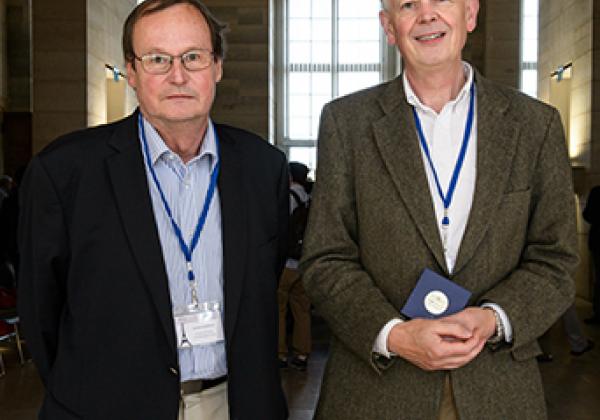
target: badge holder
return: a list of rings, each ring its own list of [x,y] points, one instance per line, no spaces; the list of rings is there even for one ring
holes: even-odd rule
[[[187,306],[183,311],[177,311],[174,315],[177,343],[178,349],[188,349],[197,346],[204,346],[214,344],[224,340],[224,336],[222,324],[221,307],[220,303],[216,301],[198,303],[198,301],[194,286],[192,286],[192,304]]]

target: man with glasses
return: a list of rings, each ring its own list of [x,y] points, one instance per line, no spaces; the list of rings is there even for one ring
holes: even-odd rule
[[[380,18],[388,43],[398,47],[405,67],[401,78],[329,103],[322,112],[319,139],[319,165],[301,267],[307,293],[331,327],[334,336],[315,419],[497,420],[546,418],[545,400],[535,356],[541,352],[536,340],[570,306],[575,292],[571,275],[578,261],[571,173],[558,111],[517,92],[485,79],[460,57],[469,32],[475,30],[479,0],[384,0]]]
[[[20,233],[22,264],[20,288],[20,311],[27,334],[28,344],[47,390],[40,419],[249,419],[283,419],[288,417],[277,365],[277,282],[285,261],[289,201],[287,164],[284,155],[253,134],[213,122],[209,116],[222,70],[224,51],[223,27],[199,0],[147,0],[134,9],[124,24],[123,45],[129,84],[135,91],[140,105],[134,114],[116,123],[72,133],[58,139],[33,159],[24,181]]]

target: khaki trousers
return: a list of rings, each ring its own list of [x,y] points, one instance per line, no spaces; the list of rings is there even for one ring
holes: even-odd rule
[[[197,393],[182,396],[180,403],[178,420],[229,420],[229,412],[227,390],[227,381],[210,389]]]
[[[288,302],[290,307],[294,321],[292,340],[292,346],[295,352],[302,355],[309,355],[311,348],[311,327],[310,302],[305,292],[298,270],[292,269],[286,267],[283,272],[280,281],[278,289],[279,323],[279,351],[280,356],[287,356],[288,350],[286,339],[286,317]]]
[[[440,407],[439,420],[457,420],[459,419],[453,395],[453,392],[449,374],[446,374],[445,379],[444,386],[441,403]]]

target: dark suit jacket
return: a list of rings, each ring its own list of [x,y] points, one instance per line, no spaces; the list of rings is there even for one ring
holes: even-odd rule
[[[437,419],[445,372],[426,372],[400,358],[387,366],[372,358],[372,347],[381,328],[399,313],[425,266],[448,276],[413,117],[400,79],[332,102],[323,110],[319,139],[319,166],[301,265],[307,293],[328,322],[334,335],[316,419],[430,420]],[[453,280],[473,292],[472,305],[487,300],[497,303],[506,311],[514,329],[514,341],[494,352],[487,347],[469,364],[450,373],[460,420],[544,419],[545,407],[539,372],[534,356],[540,352],[536,340],[572,302],[574,291],[571,273],[577,263],[575,213],[570,167],[559,115],[554,109],[517,92],[491,82],[477,75],[477,179],[471,212],[452,276]]]
[[[21,256],[19,308],[31,351],[47,390],[40,419],[176,419],[180,397],[178,363],[168,283],[138,138],[137,113],[119,122],[70,134],[57,140],[33,159],[24,180],[19,234]],[[232,419],[283,419],[288,417],[277,365],[277,282],[284,263],[289,202],[287,166],[284,155],[253,134],[223,125],[215,125],[220,141],[221,172],[218,180],[222,217],[224,266],[224,309],[230,414]]]

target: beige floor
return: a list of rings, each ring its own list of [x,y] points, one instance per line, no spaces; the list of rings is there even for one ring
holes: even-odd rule
[[[543,345],[556,356],[552,363],[542,364],[541,367],[549,410],[550,420],[600,420],[600,348],[596,348],[591,352],[579,357],[574,357],[569,354],[569,348],[560,323],[552,328],[547,336],[543,338]],[[12,343],[1,343],[0,348],[4,355],[7,366],[7,375],[0,379],[0,420],[34,420],[42,397],[42,386],[32,363],[27,363],[23,366],[19,365]],[[282,370],[283,383],[290,409],[290,420],[308,420],[312,419],[319,391],[322,373],[326,362],[328,334],[325,325],[317,319],[314,327],[315,349],[306,372],[299,372],[292,369]],[[585,326],[587,334],[600,346],[600,326],[593,327]],[[577,306],[581,318],[588,316],[591,310],[589,303],[579,301]]]

